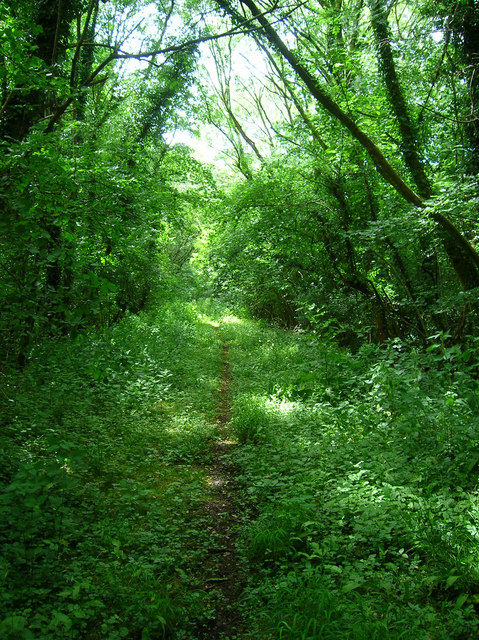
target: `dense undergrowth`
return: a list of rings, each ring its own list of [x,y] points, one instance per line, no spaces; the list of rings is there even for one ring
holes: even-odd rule
[[[218,542],[204,506],[211,493],[207,478],[215,438],[222,341],[228,343],[232,377],[232,422],[239,444],[233,453],[241,499],[238,509],[243,521],[237,564],[249,567],[244,594],[237,604],[243,620],[237,640],[464,639],[479,637],[479,549],[478,540],[479,396],[475,353],[448,346],[440,335],[426,352],[396,340],[382,348],[366,344],[354,355],[324,338],[301,332],[286,331],[230,316],[221,318],[219,333],[208,318],[217,307],[179,303],[166,303],[160,311],[126,318],[101,334],[51,340],[37,347],[27,368],[2,386],[0,533],[1,548],[0,637],[7,640],[110,639],[206,638],[217,604],[204,569]]]
[[[216,433],[213,420],[220,363],[220,348],[211,325],[202,324],[191,305],[170,304],[166,309],[139,317],[131,316],[100,335],[50,341],[37,348],[23,374],[2,388],[2,407],[0,527],[1,561],[0,608],[0,637],[4,640],[69,638],[95,639],[188,637],[211,616],[210,594],[204,592],[200,568],[212,540],[206,528],[201,508],[208,491],[204,466]]]
[[[366,344],[355,356],[311,335],[271,329],[255,323],[231,318],[222,329],[230,346],[233,380],[233,425],[242,444],[235,457],[248,502],[259,514],[244,530],[244,545],[253,569],[243,604],[249,630],[244,638],[321,639],[462,639],[478,637],[479,570],[477,473],[479,435],[477,370],[468,364],[472,354],[446,347],[440,336],[426,353],[394,340],[384,349]]]

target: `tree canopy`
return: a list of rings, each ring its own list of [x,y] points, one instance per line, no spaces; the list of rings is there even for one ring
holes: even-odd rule
[[[423,342],[438,329],[459,338],[475,324],[479,261],[476,249],[477,78],[474,39],[478,12],[473,1],[434,4],[351,0],[294,4],[235,3],[62,2],[33,0],[21,4],[1,3],[2,46],[0,135],[3,148],[1,196],[3,205],[1,275],[4,356],[23,362],[36,337],[54,332],[67,333],[113,321],[127,311],[138,312],[188,261],[199,234],[213,228],[200,260],[219,290],[238,297],[255,312],[292,325],[327,316],[341,323],[350,316],[351,305],[360,309],[353,331],[366,331],[376,340],[408,336]],[[190,148],[174,143],[175,129],[209,139],[220,154],[216,168],[199,163]]]

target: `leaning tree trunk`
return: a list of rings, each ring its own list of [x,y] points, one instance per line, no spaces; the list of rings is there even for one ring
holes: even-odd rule
[[[397,121],[401,142],[401,149],[404,161],[409,170],[418,190],[419,195],[425,199],[430,199],[432,192],[431,185],[425,171],[424,164],[418,148],[418,133],[410,115],[398,76],[391,46],[391,39],[384,0],[370,0],[371,22],[373,29],[380,71],[386,87],[389,103]]]
[[[432,192],[431,184],[427,176],[419,148],[419,136],[409,112],[401,85],[397,73],[391,43],[391,37],[387,17],[386,5],[384,0],[370,0],[371,22],[373,29],[380,71],[386,88],[389,102],[397,121],[401,142],[401,149],[404,161],[409,170],[418,190],[419,195],[424,199],[430,199]],[[455,241],[450,229],[446,229],[442,223],[440,233],[444,249],[447,254],[464,289],[469,289],[479,286],[478,270],[476,266],[469,264],[466,253],[461,245]]]
[[[315,78],[287,46],[256,5],[253,0],[240,0],[256,19],[269,43],[283,56],[301,79],[317,102],[344,126],[359,143],[364,147],[382,176],[406,201],[422,209],[426,208],[424,201],[414,190],[410,188],[389,162],[374,142],[356,123],[321,87]],[[433,211],[429,214],[439,226],[445,250],[460,282],[464,289],[479,287],[479,256],[468,241],[445,215],[439,212]],[[238,19],[238,14],[231,6],[227,0],[217,0],[218,4],[234,18]]]

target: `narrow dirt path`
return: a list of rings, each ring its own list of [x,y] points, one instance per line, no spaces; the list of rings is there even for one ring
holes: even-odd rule
[[[202,640],[232,640],[241,636],[241,623],[236,605],[243,583],[243,576],[238,561],[236,546],[237,538],[236,529],[240,520],[235,495],[238,490],[234,478],[234,471],[230,458],[231,450],[238,444],[232,439],[229,425],[230,417],[230,393],[231,375],[228,354],[228,345],[223,342],[222,353],[222,372],[218,395],[218,407],[217,420],[219,437],[214,445],[208,479],[213,494],[205,507],[210,523],[209,527],[212,535],[216,542],[216,546],[211,548],[206,568],[205,589],[213,590],[216,607],[214,620],[202,636]]]

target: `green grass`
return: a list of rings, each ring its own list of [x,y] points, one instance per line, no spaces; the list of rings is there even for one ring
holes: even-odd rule
[[[115,640],[119,638],[196,640],[206,637],[218,600],[207,584],[210,553],[220,543],[205,505],[211,495],[207,474],[216,428],[222,341],[228,342],[231,365],[232,426],[240,445],[233,450],[242,520],[238,564],[248,570],[247,586],[237,606],[243,620],[237,640],[372,640],[464,640],[478,637],[479,577],[479,499],[477,483],[479,434],[477,373],[460,351],[446,348],[442,341],[424,354],[396,341],[381,349],[367,344],[355,355],[305,333],[287,332],[226,315],[206,304],[169,304],[153,314],[127,318],[102,334],[52,341],[39,346],[23,375],[10,375],[2,390],[0,477],[0,637],[9,640]]]
[[[242,604],[250,625],[244,638],[333,639],[407,638],[411,640],[479,637],[476,609],[479,599],[479,522],[477,472],[479,434],[477,381],[472,372],[449,353],[418,353],[395,341],[384,351],[367,344],[356,356],[305,334],[272,329],[257,323],[229,318],[222,324],[222,336],[229,342],[233,379],[233,422],[243,446],[237,450],[236,461],[248,510],[255,515],[243,531],[243,545],[250,562],[252,576]]]
[[[194,307],[176,304],[148,316],[131,317],[101,335],[51,342],[35,353],[27,370],[4,390],[9,400],[2,415],[1,464],[3,487],[0,503],[1,580],[0,585],[0,636],[6,640],[73,638],[91,639],[195,637],[197,628],[212,616],[211,596],[203,590],[201,568],[209,547],[213,543],[202,508],[209,491],[204,470],[216,432],[214,421],[217,385],[221,367],[220,344],[212,326],[199,320]]]

